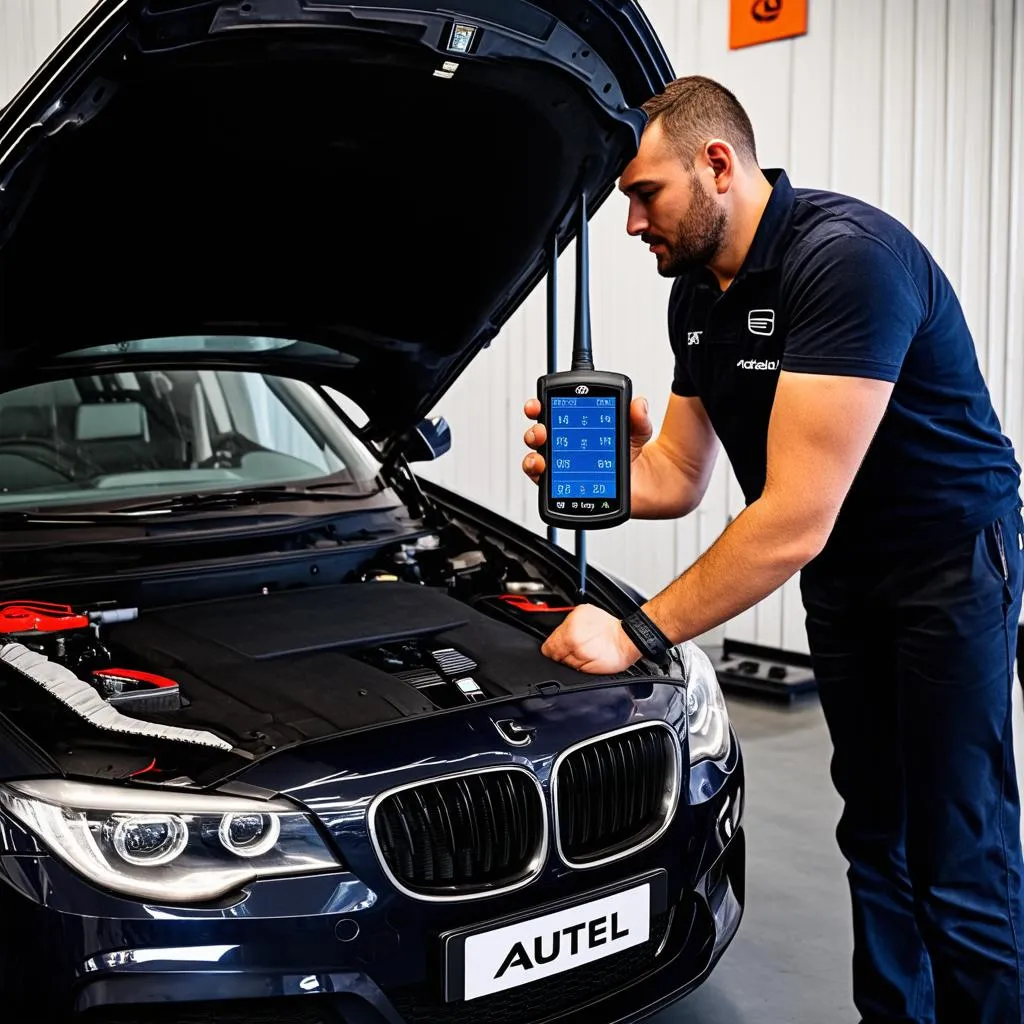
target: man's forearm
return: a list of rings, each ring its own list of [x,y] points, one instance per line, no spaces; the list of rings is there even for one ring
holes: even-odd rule
[[[810,521],[799,512],[786,510],[768,500],[762,499],[747,507],[693,566],[643,606],[644,610],[674,644],[689,640],[727,621],[767,597],[797,572],[820,551],[828,532],[821,523]]]
[[[646,445],[632,466],[630,499],[631,503],[631,518],[648,520],[675,518],[687,515],[697,507],[702,497],[702,492],[692,480],[659,450],[656,441]]]

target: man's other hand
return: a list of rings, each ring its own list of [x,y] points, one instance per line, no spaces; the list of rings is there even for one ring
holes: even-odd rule
[[[638,396],[632,401],[630,409],[630,457],[631,463],[637,459],[643,448],[652,439],[653,431],[647,399]],[[522,466],[526,475],[536,484],[545,470],[545,461],[539,450],[547,441],[547,431],[545,426],[539,423],[528,428],[524,436],[525,444],[534,451],[525,456]],[[541,405],[538,399],[534,398],[527,401],[524,406],[525,415],[530,419],[536,421],[541,414]]]

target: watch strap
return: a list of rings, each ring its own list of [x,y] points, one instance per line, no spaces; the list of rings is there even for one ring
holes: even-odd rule
[[[646,614],[641,608],[620,620],[621,627],[628,637],[641,652],[643,656],[656,659],[664,655],[673,645],[660,629]]]

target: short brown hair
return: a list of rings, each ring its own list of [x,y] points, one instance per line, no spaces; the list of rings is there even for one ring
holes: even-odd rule
[[[642,105],[650,123],[660,118],[666,135],[687,164],[691,164],[704,143],[712,138],[720,138],[730,143],[745,163],[757,163],[756,149],[753,129],[747,114],[733,93],[715,81],[701,76],[690,76],[674,80],[664,90]]]

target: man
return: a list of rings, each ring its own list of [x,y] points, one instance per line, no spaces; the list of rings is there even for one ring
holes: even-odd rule
[[[642,398],[631,409],[633,510],[638,519],[683,516],[699,505],[721,442],[745,494],[746,508],[692,567],[623,623],[586,604],[573,611],[543,646],[547,656],[588,672],[613,673],[666,646],[692,638],[750,608],[799,571],[814,669],[834,749],[832,777],[845,805],[836,836],[848,863],[855,935],[854,1000],[865,1022],[1024,1023],[1022,869],[1018,794],[1011,738],[1012,661],[1024,572],[1019,465],[997,421],[958,300],[942,271],[908,230],[875,208],[845,196],[793,188],[784,172],[759,170],[750,120],[732,94],[711,80],[681,78],[647,104],[648,126],[619,186],[629,199],[628,232],[648,243],[662,275],[673,277],[668,330],[676,362],[668,410],[656,439]],[[523,468],[536,482],[545,468],[540,454],[527,454]],[[544,443],[539,423],[525,434],[530,448]],[[533,399],[525,412],[536,419],[540,405]]]

